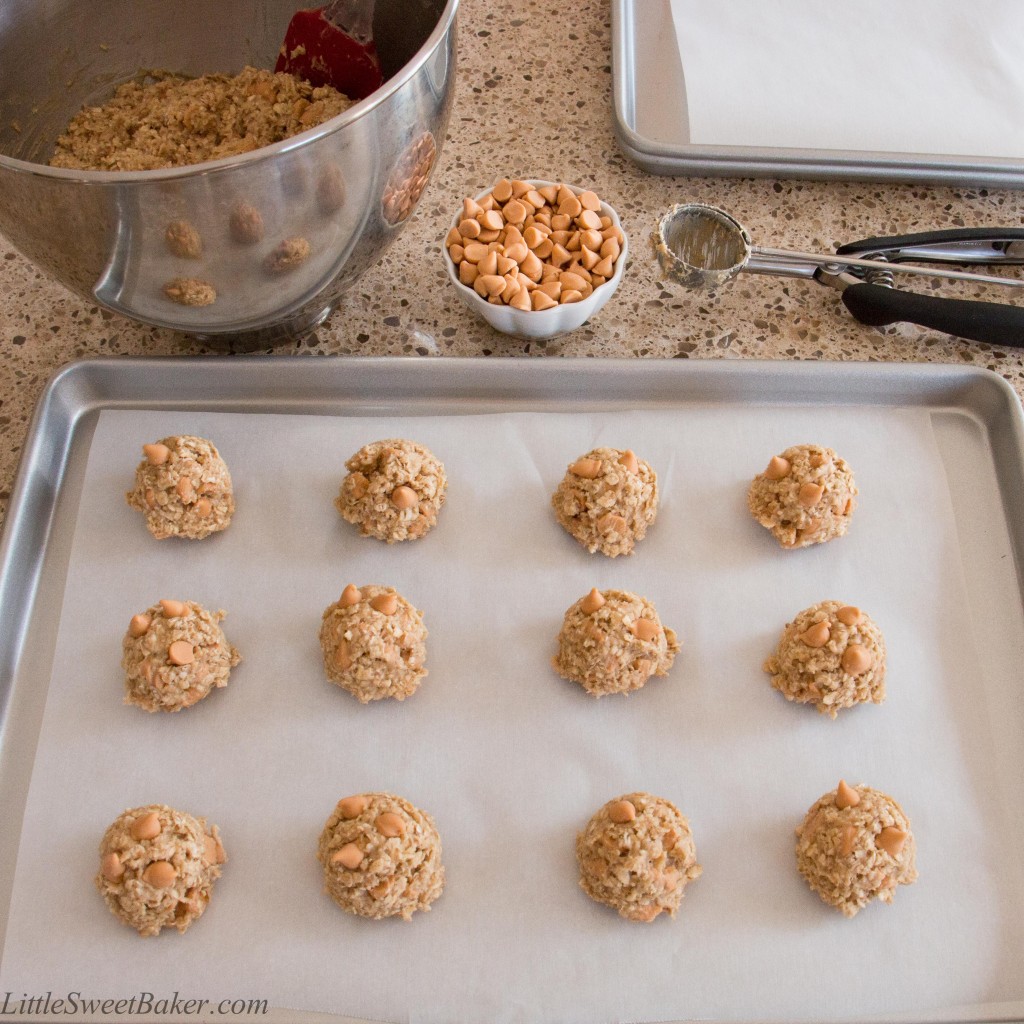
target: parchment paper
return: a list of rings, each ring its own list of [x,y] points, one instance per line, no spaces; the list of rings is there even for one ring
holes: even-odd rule
[[[1024,837],[1018,779],[1003,769],[1022,733],[1020,700],[986,703],[971,680],[985,673],[985,652],[975,644],[945,472],[926,410],[822,408],[688,407],[605,413],[475,415],[413,419],[103,411],[91,444],[47,704],[18,859],[0,990],[126,997],[140,991],[205,998],[261,997],[278,1006],[410,1021],[830,1020],[908,1014],[939,1019],[984,1002],[1023,1007],[1024,900],[1019,853]],[[314,853],[319,832],[338,797],[375,788],[398,792],[436,817],[449,878],[443,898],[411,922],[369,922],[342,914],[324,893]],[[230,857],[206,915],[188,932],[144,940],[115,920],[92,887],[100,835],[122,808],[163,801],[218,823]],[[573,837],[602,802],[637,788],[671,798],[690,818],[704,875],[688,890],[679,917],[637,926],[588,899],[577,887]],[[918,842],[920,882],[849,921],[817,900],[795,871],[793,829],[810,805],[842,777],[891,792],[909,813]],[[827,597],[859,604],[881,625],[889,648],[889,699],[829,720],[774,693],[760,667],[789,616]],[[186,598],[229,611],[224,630],[245,657],[227,688],[180,715],[150,715],[121,703],[120,642],[130,617],[161,597]],[[393,584],[426,614],[429,675],[412,699],[364,707],[323,679],[317,640],[321,612],[348,582]],[[564,609],[593,586],[629,588],[649,596],[685,645],[669,676],[626,698],[592,699],[549,667]],[[445,461],[451,489],[437,529],[419,542],[390,546],[359,537],[332,509],[345,458],[369,439],[411,436]],[[239,510],[229,531],[199,543],[154,541],[124,499],[142,443],[176,432],[201,433],[217,442],[234,476]],[[660,473],[660,517],[632,559],[590,556],[555,524],[549,497],[570,461],[598,443],[632,447]],[[854,468],[862,497],[848,537],[817,548],[785,553],[746,513],[746,486],[774,451],[808,440],[833,446]]]
[[[949,0],[863,0],[855,4],[821,3],[816,0],[730,0],[726,3],[707,3],[702,0],[670,0],[684,75],[691,144],[806,148],[1008,158],[1024,157],[1021,129],[1024,118],[1024,63],[1019,52],[1024,35],[1024,6],[1015,0],[978,0],[968,5]]]

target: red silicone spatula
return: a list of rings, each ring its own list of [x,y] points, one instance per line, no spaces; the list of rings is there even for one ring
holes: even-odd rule
[[[315,86],[330,85],[355,100],[365,98],[382,84],[381,68],[373,39],[372,26],[374,0],[332,0],[324,6],[296,11],[290,20],[275,68],[275,72],[287,72],[309,81]]]

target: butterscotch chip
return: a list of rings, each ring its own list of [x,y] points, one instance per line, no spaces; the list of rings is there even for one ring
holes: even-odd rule
[[[785,627],[775,651],[764,663],[763,670],[771,675],[771,685],[791,701],[812,704],[822,713],[834,719],[839,710],[866,702],[881,704],[885,698],[886,652],[882,633],[866,613],[860,612],[855,621],[843,614],[850,607],[839,601],[825,601],[802,611]]]
[[[636,806],[628,800],[622,800],[614,803],[608,808],[609,817],[612,822],[622,824],[636,819]]]
[[[823,795],[809,810],[797,832],[796,858],[799,871],[823,901],[852,917],[875,898],[890,904],[898,886],[912,884],[918,876],[915,864],[915,845],[909,821],[899,804],[890,796],[864,785],[852,787],[859,798],[854,802],[841,796],[838,790]]]
[[[219,624],[225,616],[224,611],[210,612],[197,603],[163,601],[151,606],[144,615],[150,620],[145,632],[138,634],[129,627],[122,644],[122,667],[125,672],[125,702],[150,711],[176,712],[193,705],[209,695],[213,690],[227,685],[231,669],[241,661],[241,655],[227,640]]]
[[[841,779],[837,788],[835,798],[836,806],[840,809],[856,805],[860,801],[860,797],[856,790]]]
[[[99,869],[94,882],[113,915],[143,936],[155,936],[166,926],[185,932],[207,909],[215,880],[221,875],[220,864],[226,860],[217,827],[191,815],[165,806],[156,804],[125,810],[107,829],[99,848]],[[154,827],[140,831],[133,825],[140,820],[154,823]],[[212,847],[219,855],[211,859],[206,852]]]
[[[860,621],[862,614],[859,608],[852,606],[846,606],[838,610],[837,615],[840,621],[847,625],[851,626],[855,625]]]
[[[361,795],[346,797],[339,800],[336,809],[342,818],[348,819],[357,817],[364,811],[367,805],[367,798]]]
[[[611,907],[629,921],[650,922],[664,912],[674,917],[681,903],[686,885],[701,875],[703,869],[697,864],[694,840],[688,821],[671,802],[639,791],[611,800],[597,811],[576,839],[576,852],[580,873],[580,887],[592,898]],[[625,811],[632,806],[632,814]]]
[[[391,543],[419,539],[436,524],[438,514],[445,501],[447,479],[443,464],[424,446],[405,439],[387,439],[368,444],[348,459],[345,465],[349,472],[343,481],[334,504],[342,518],[358,527],[361,534]],[[395,491],[400,492],[400,501],[394,501]]]
[[[134,488],[126,494],[127,503],[144,514],[147,527],[154,537],[162,540],[173,536],[199,540],[228,527],[235,509],[231,477],[227,467],[213,443],[206,439],[189,435],[166,437],[156,444],[142,446],[146,457],[137,465]]]
[[[632,553],[637,542],[642,540],[657,514],[658,494],[656,474],[649,464],[636,458],[631,451],[603,447],[594,449],[570,464],[551,501],[559,523],[583,546],[591,553],[599,552],[610,557]]]
[[[409,921],[416,911],[427,911],[443,891],[445,874],[441,859],[441,840],[432,817],[400,797],[382,791],[342,800],[328,819],[320,837],[317,855],[323,869],[326,891],[342,910],[359,916],[375,919],[397,916]]]
[[[748,506],[753,517],[773,534],[781,546],[790,549],[829,541],[847,533],[858,492],[851,469],[832,449],[813,445],[799,445],[787,449],[779,456],[773,456],[766,469],[753,480],[748,492]]]
[[[876,838],[876,847],[888,853],[896,859],[900,856],[910,833],[893,826],[886,826]]]
[[[614,693],[628,693],[642,687],[652,676],[663,677],[667,674],[679,649],[679,644],[674,631],[662,627],[655,607],[644,598],[625,591],[608,590],[596,593],[602,598],[600,604],[594,597],[594,591],[579,600],[567,610],[557,641],[558,649],[552,665],[560,675],[580,685],[595,698]]]
[[[359,866],[364,858],[364,855],[356,843],[349,843],[344,846],[333,854],[331,859],[333,863],[339,863],[344,867],[352,871]]]
[[[425,666],[427,632],[421,612],[390,587],[367,585],[351,591],[347,588],[340,599],[324,611],[320,631],[320,642],[325,673],[329,680],[352,694],[362,703],[388,698],[402,700],[414,693],[427,673]]]
[[[163,291],[165,296],[172,301],[182,305],[193,307],[202,307],[210,305],[216,301],[217,293],[213,285],[206,281],[196,278],[189,278],[177,277],[168,282],[164,287]]]

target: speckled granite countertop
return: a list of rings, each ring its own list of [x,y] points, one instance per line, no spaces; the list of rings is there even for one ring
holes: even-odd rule
[[[722,206],[739,219],[762,244],[821,251],[857,238],[960,226],[1020,226],[1024,221],[1024,193],[917,186],[648,176],[619,152],[612,128],[611,20],[608,0],[580,0],[571,8],[546,0],[497,5],[487,0],[462,0],[459,25],[459,62],[455,107],[441,159],[412,221],[381,262],[362,279],[312,340],[274,350],[349,356],[567,356],[877,360],[963,363],[992,368],[1024,395],[1024,351],[995,349],[907,325],[881,330],[860,325],[844,310],[835,291],[807,282],[747,275],[712,296],[693,294],[662,281],[645,240],[662,212],[676,202],[694,200]],[[559,179],[590,186],[616,207],[633,245],[622,287],[601,313],[578,331],[549,342],[532,344],[502,336],[471,315],[453,293],[438,255],[450,212],[464,196],[481,191],[501,175]],[[70,360],[94,356],[196,354],[212,351],[182,335],[129,322],[76,297],[36,271],[0,236],[0,510],[5,511],[33,406],[52,372]],[[935,284],[943,293],[999,299],[999,295]]]

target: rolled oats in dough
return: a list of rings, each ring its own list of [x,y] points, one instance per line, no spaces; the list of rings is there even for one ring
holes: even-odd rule
[[[578,683],[589,693],[596,697],[614,693],[626,693],[639,689],[653,676],[664,677],[669,670],[680,646],[674,631],[662,626],[655,607],[647,599],[625,591],[593,589],[567,610],[557,641],[559,651],[553,659],[553,667],[562,677]]]
[[[241,661],[241,655],[227,640],[219,624],[225,616],[223,610],[211,613],[195,602],[164,599],[132,618],[123,641],[122,667],[125,671],[125,703],[133,704],[147,711],[177,712],[200,701],[214,689],[226,687],[231,669]]]
[[[694,840],[687,820],[671,802],[639,791],[609,801],[594,815],[576,840],[576,851],[580,872],[580,887],[592,898],[611,907],[629,921],[650,922],[664,911],[674,917],[680,905],[686,885],[701,875],[703,869],[697,864]]]
[[[822,796],[809,810],[803,822],[796,830],[797,839],[796,852],[798,869],[813,890],[826,903],[838,909],[847,917],[853,917],[874,898],[891,904],[898,885],[910,885],[919,877],[915,865],[915,842],[908,819],[899,804],[890,796],[862,784],[852,788],[841,780],[836,790]]]
[[[108,828],[100,844],[100,865],[94,882],[113,915],[145,937],[157,935],[165,927],[173,927],[182,933],[203,914],[209,902],[214,881],[219,877],[226,857],[217,827],[191,815],[160,804],[152,804],[124,811]]]
[[[329,680],[356,696],[362,703],[387,698],[403,700],[414,692],[427,672],[425,666],[427,632],[421,613],[391,587],[370,585],[359,588],[349,583],[339,599],[324,611],[320,631],[320,642],[325,672]]]
[[[866,702],[881,704],[885,698],[886,650],[882,633],[868,615],[859,608],[836,601],[824,601],[800,612],[784,629],[776,650],[764,663],[763,670],[771,675],[771,685],[792,702],[813,704],[822,713],[834,719],[838,710]]]
[[[224,529],[230,524],[235,508],[231,478],[227,467],[213,443],[196,435],[168,436],[155,443],[143,445],[144,460],[136,468],[134,488],[126,494],[127,504],[143,513],[150,533],[159,540],[174,537],[201,539]]]
[[[408,922],[415,911],[427,911],[443,891],[445,874],[441,859],[441,840],[432,818],[400,797],[382,792],[357,795],[340,800],[327,822],[320,837],[317,857],[323,868],[326,891],[344,911],[374,920],[398,915]]]
[[[447,482],[444,466],[426,447],[405,439],[388,439],[367,444],[345,462],[349,472],[342,482],[335,506],[342,518],[358,527],[361,534],[391,543],[420,538],[436,524],[438,514],[445,501]]]
[[[636,542],[642,540],[657,514],[658,492],[656,474],[649,464],[637,458],[633,451],[599,446],[571,464],[551,500],[559,523],[590,553],[600,552],[610,558],[632,553]]]
[[[754,518],[772,533],[783,548],[798,548],[829,541],[846,534],[856,503],[857,488],[850,467],[830,448],[807,444],[788,448],[781,455],[773,456],[765,470],[754,478],[748,493],[748,507]]]
[[[50,165],[63,168],[114,171],[133,171],[178,167],[250,152],[313,128],[350,107],[353,101],[329,86],[316,87],[293,75],[246,67],[238,75],[210,74],[195,78],[154,71],[148,73],[148,81],[130,81],[117,86],[111,99],[100,106],[82,108],[58,140]]]

